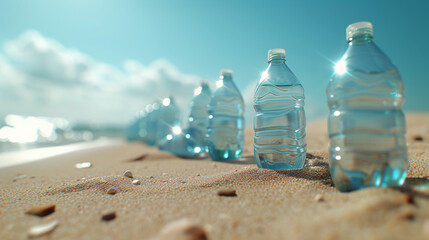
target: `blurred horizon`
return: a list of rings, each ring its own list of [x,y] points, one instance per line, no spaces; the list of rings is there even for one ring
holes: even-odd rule
[[[334,67],[345,51],[345,29],[349,24],[360,21],[373,22],[375,42],[389,57],[400,71],[406,89],[404,111],[429,111],[425,87],[428,86],[429,70],[426,66],[429,47],[425,42],[429,35],[425,30],[428,19],[429,1],[361,1],[357,4],[334,1],[321,2],[317,1],[249,1],[245,3],[224,1],[184,1],[179,3],[174,1],[60,1],[41,0],[37,1],[0,1],[0,61],[1,117],[11,114],[27,116],[63,118],[76,123],[92,125],[128,125],[137,112],[149,104],[172,95],[181,109],[183,118],[188,114],[188,106],[194,90],[202,80],[208,80],[213,86],[221,69],[233,69],[234,79],[244,98],[246,106],[246,125],[252,125],[253,110],[252,106],[253,90],[261,74],[267,67],[267,50],[274,48],[284,48],[286,52],[286,62],[304,86],[306,98],[306,112],[308,120],[321,118],[327,115],[325,90]]]

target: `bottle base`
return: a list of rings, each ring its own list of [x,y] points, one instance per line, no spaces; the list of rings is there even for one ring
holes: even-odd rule
[[[209,153],[212,160],[217,161],[228,161],[236,159],[241,157],[242,151],[241,149],[237,150],[229,149],[217,149],[210,147],[209,148]]]
[[[306,157],[306,153],[295,154],[295,153],[284,154],[276,153],[259,153],[255,151],[254,154],[255,161],[258,167],[261,168],[275,170],[293,170],[302,169],[305,162]]]
[[[385,164],[377,164],[378,166],[374,168],[371,172],[372,173],[360,171],[347,170],[342,168],[338,165],[330,165],[330,170],[333,181],[335,186],[342,192],[348,192],[365,188],[372,187],[377,187],[402,186],[405,181],[407,172],[406,168],[402,169]]]

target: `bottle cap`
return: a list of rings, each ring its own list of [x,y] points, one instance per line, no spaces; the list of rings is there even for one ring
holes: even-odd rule
[[[209,81],[207,80],[202,80],[200,84],[202,87],[208,87],[209,85]]]
[[[357,35],[366,34],[373,35],[373,27],[371,22],[368,22],[365,21],[361,22],[357,22],[349,25],[346,30],[346,34],[347,40],[349,40],[355,36]]]
[[[222,76],[227,76],[232,77],[232,75],[233,71],[230,69],[223,69],[223,71],[222,69],[220,73],[221,75]]]
[[[270,61],[275,57],[279,57],[283,59],[285,58],[285,50],[281,48],[277,48],[275,49],[270,49],[268,52],[268,61]]]

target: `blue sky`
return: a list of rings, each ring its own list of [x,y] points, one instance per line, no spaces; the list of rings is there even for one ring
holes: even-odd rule
[[[261,73],[267,66],[267,51],[272,48],[285,48],[287,63],[300,80],[305,89],[307,100],[307,114],[309,118],[322,117],[327,113],[325,89],[333,70],[333,62],[340,59],[345,50],[345,29],[347,25],[359,21],[371,21],[374,26],[375,43],[390,57],[401,73],[406,89],[405,110],[429,111],[427,88],[429,87],[429,48],[428,40],[429,6],[428,1],[317,1],[161,1],[62,0],[16,1],[0,1],[0,89],[2,93],[12,89],[13,94],[1,94],[0,102],[14,102],[0,110],[0,115],[10,113],[67,117],[72,120],[119,123],[128,122],[136,110],[145,104],[173,93],[184,108],[194,88],[202,78],[214,82],[222,68],[233,68],[235,82],[251,104],[252,91]],[[44,48],[34,47],[35,43],[43,43]],[[249,116],[252,110],[249,105],[247,111]],[[64,62],[57,66],[58,59]]]

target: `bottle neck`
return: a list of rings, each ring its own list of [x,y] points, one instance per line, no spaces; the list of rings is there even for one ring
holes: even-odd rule
[[[231,82],[232,80],[232,76],[230,75],[222,75],[220,78],[220,80],[222,80],[226,82]]]
[[[274,54],[270,56],[268,60],[268,63],[280,64],[285,62],[285,58],[283,54],[283,56],[281,55],[274,55]]]
[[[351,37],[348,39],[347,44],[351,45],[355,44],[359,44],[370,43],[372,42],[374,38],[373,35],[369,34],[358,34],[360,35],[355,35]]]

